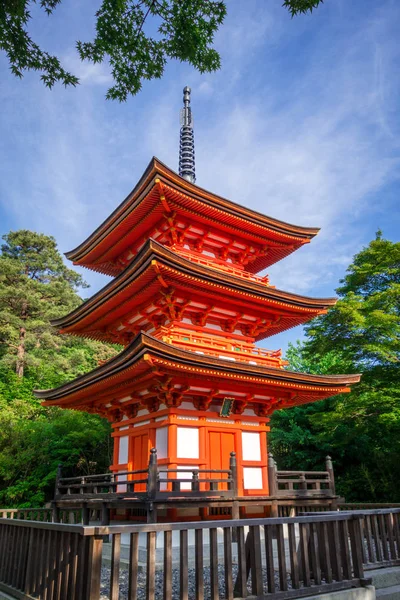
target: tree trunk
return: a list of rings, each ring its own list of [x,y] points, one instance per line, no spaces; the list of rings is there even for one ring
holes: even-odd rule
[[[19,342],[17,350],[16,373],[18,377],[22,378],[24,374],[25,349],[26,328],[23,324],[19,330]],[[24,302],[22,307],[21,314],[21,318],[25,321],[27,317],[27,304],[28,303]]]

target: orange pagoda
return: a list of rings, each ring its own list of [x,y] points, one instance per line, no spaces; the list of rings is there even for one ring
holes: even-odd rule
[[[315,299],[279,290],[270,284],[268,276],[257,274],[311,241],[319,229],[296,226],[271,218],[222,198],[195,185],[193,130],[189,101],[190,89],[185,87],[181,134],[180,176],[154,157],[134,189],[114,212],[79,246],[66,254],[73,263],[114,277],[106,286],[69,314],[53,322],[61,332],[123,345],[123,351],[91,372],[55,389],[35,392],[45,405],[96,413],[112,421],[114,443],[113,482],[139,480],[137,487],[114,484],[114,493],[140,492],[147,486],[136,472],[148,469],[150,449],[157,449],[158,490],[180,497],[184,491],[209,497],[230,486],[222,479],[236,457],[234,498],[253,501],[269,497],[268,454],[269,419],[273,411],[315,401],[347,391],[360,377],[356,375],[310,375],[288,371],[280,350],[270,351],[257,346],[256,342],[308,321],[335,304],[335,299]],[[218,482],[206,489],[206,473],[222,473]],[[187,471],[198,472],[197,487],[187,481]],[[186,516],[197,518],[198,508],[186,509]],[[186,478],[177,491],[170,481]],[[97,491],[93,482],[86,492]]]

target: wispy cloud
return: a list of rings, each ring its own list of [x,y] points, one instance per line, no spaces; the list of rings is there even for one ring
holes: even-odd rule
[[[81,84],[92,85],[104,85],[111,84],[113,80],[110,67],[107,63],[96,63],[96,64],[86,61],[81,61],[76,51],[74,52],[69,52],[62,61],[65,68],[70,71],[79,78]]]

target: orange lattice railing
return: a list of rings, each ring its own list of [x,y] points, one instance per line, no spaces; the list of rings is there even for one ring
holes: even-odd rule
[[[183,333],[171,332],[163,332],[162,340],[175,346],[201,354],[205,354],[218,357],[223,359],[281,368],[288,363],[282,359],[282,354],[281,350],[273,351],[257,347],[255,345],[234,340],[224,340],[207,334],[187,332]]]
[[[191,261],[235,276],[269,286],[269,279],[268,275],[262,276],[255,275],[238,267],[216,259],[208,258],[201,254],[186,250],[175,246],[174,251],[178,254]]]

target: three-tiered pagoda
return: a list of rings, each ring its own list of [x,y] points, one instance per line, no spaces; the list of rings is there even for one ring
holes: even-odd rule
[[[55,389],[36,392],[45,405],[96,413],[112,421],[114,444],[113,472],[146,469],[151,448],[157,448],[159,464],[171,469],[197,468],[201,470],[228,469],[230,452],[236,452],[238,475],[238,497],[268,497],[267,458],[269,419],[273,411],[315,401],[348,391],[351,384],[360,380],[358,375],[309,375],[286,370],[280,351],[267,351],[255,343],[325,313],[336,299],[315,299],[279,290],[270,284],[268,276],[257,274],[311,241],[319,229],[296,226],[271,218],[222,198],[195,185],[193,127],[190,109],[190,89],[185,87],[181,126],[180,171],[178,175],[154,157],[134,189],[114,212],[79,246],[66,254],[73,263],[113,277],[111,282],[68,315],[54,322],[60,332],[123,345],[123,349],[118,355],[89,373]]]

